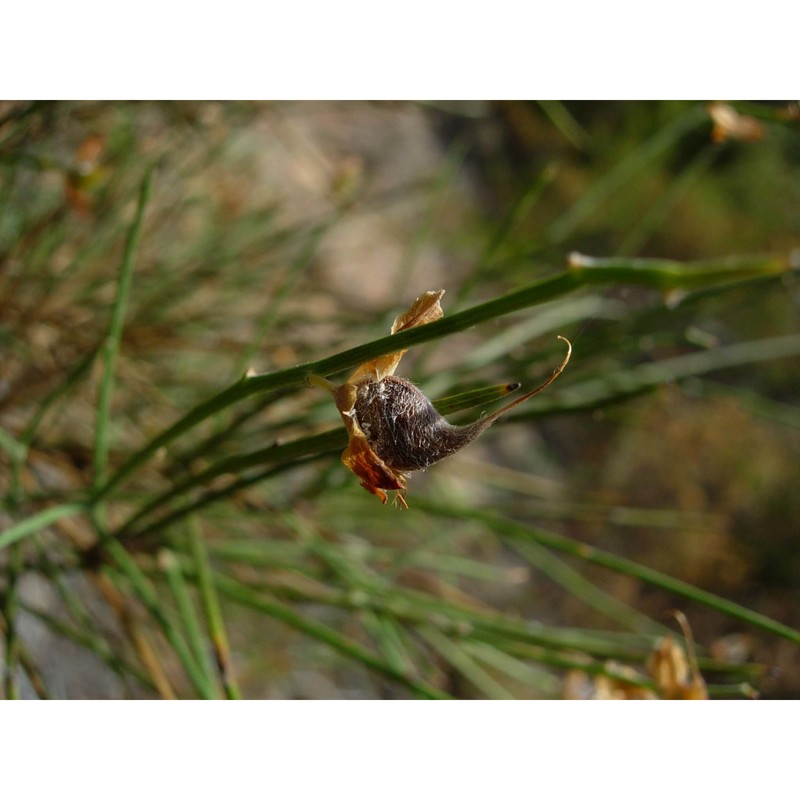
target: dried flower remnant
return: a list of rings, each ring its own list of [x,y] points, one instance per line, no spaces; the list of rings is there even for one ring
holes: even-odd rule
[[[720,102],[714,102],[708,105],[708,111],[713,123],[713,128],[711,136],[712,140],[718,143],[733,140],[748,142],[760,141],[764,135],[764,126],[759,120],[753,117],[740,114],[733,106]]]
[[[452,426],[438,413],[428,398],[412,383],[393,374],[406,350],[402,350],[370,360],[360,365],[344,384],[338,387],[320,376],[309,376],[309,382],[332,393],[348,434],[348,445],[341,460],[361,481],[362,486],[386,504],[388,491],[396,491],[395,501],[407,508],[405,499],[408,473],[428,467],[466,446],[505,413],[547,387],[565,369],[571,354],[571,345],[565,338],[558,336],[567,344],[568,350],[563,362],[543,384],[496,411],[466,426]],[[440,303],[444,290],[427,292],[416,299],[405,313],[396,318],[391,329],[392,334],[437,320],[444,315]]]
[[[645,676],[628,665],[621,665],[610,661],[605,664],[606,674],[600,674],[593,677],[580,670],[571,670],[564,679],[564,699],[625,700],[655,699],[670,700],[708,700],[708,690],[698,668],[691,631],[685,615],[679,611],[671,611],[671,615],[680,623],[686,642],[686,651],[670,636],[665,636],[658,641],[647,660],[647,667],[653,686],[652,690],[642,685]]]
[[[665,636],[659,643],[648,660],[647,665],[660,696],[664,699],[678,699],[693,700],[708,699],[708,693],[697,664],[692,633],[685,615],[677,609],[671,612],[682,628],[686,642],[686,652],[669,636]]]
[[[73,210],[83,216],[90,216],[93,208],[95,190],[107,178],[107,170],[101,166],[105,150],[105,138],[99,135],[90,135],[81,142],[75,153],[73,166],[67,171],[65,190],[67,199]]]

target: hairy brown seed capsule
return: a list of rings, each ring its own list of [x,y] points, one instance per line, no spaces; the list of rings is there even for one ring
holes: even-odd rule
[[[393,470],[407,472],[424,469],[465,447],[509,410],[533,396],[550,384],[565,367],[571,353],[571,347],[567,341],[569,350],[562,364],[544,384],[494,412],[468,425],[460,426],[452,425],[440,415],[431,402],[415,384],[396,376],[388,376],[379,381],[368,380],[357,383],[354,409],[356,421],[376,455]]]
[[[347,430],[348,444],[341,461],[360,479],[363,487],[386,503],[388,491],[396,491],[395,500],[404,506],[408,472],[426,468],[466,446],[503,414],[546,388],[566,367],[571,355],[571,344],[563,337],[559,336],[569,349],[561,364],[543,384],[496,411],[467,426],[453,426],[444,419],[420,390],[407,380],[393,375],[405,351],[401,350],[375,358],[361,364],[345,383],[338,387],[325,378],[312,374],[307,376],[308,382],[331,393]],[[445,290],[427,292],[416,299],[405,313],[396,318],[391,330],[393,334],[438,320],[443,313],[439,302]],[[506,386],[508,392],[518,389],[519,383]]]
[[[391,468],[402,471],[411,471],[424,469],[461,449],[472,441],[494,421],[488,416],[466,426],[455,426],[445,420],[422,391],[404,378],[389,376],[380,381],[365,381],[357,385],[355,412],[358,423],[375,453]]]

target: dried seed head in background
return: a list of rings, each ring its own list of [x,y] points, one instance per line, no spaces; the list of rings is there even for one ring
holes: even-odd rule
[[[550,384],[564,369],[571,355],[571,344],[559,336],[568,345],[568,352],[562,363],[544,384],[494,412],[466,426],[454,426],[447,422],[418,388],[405,379],[393,375],[406,350],[402,350],[370,360],[359,366],[344,384],[338,388],[323,378],[309,376],[310,383],[331,391],[347,431],[348,445],[342,456],[343,463],[359,478],[364,488],[386,502],[388,491],[396,491],[395,500],[407,508],[405,497],[408,473],[426,468],[466,446],[507,411],[533,396]],[[445,290],[427,292],[416,299],[405,313],[397,317],[391,329],[392,334],[437,320],[443,316],[440,302]]]

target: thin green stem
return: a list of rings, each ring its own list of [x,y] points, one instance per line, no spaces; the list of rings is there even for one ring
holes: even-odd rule
[[[169,586],[177,605],[190,646],[193,651],[195,660],[203,675],[206,688],[205,697],[218,697],[214,670],[210,655],[210,646],[202,632],[199,620],[196,613],[179,563],[174,553],[165,549],[160,552],[158,556],[159,564],[166,575]]]
[[[510,420],[517,422],[558,412],[563,413],[597,408],[603,405],[641,394],[663,385],[689,377],[763,361],[800,356],[800,334],[789,335],[739,343],[687,354],[651,363],[617,369],[596,377],[590,377],[559,388],[539,401],[535,406],[514,415]]]
[[[454,509],[424,500],[418,500],[417,505],[439,516],[468,518],[482,521],[501,538],[507,537],[512,540],[535,541],[550,549],[554,549],[632,577],[715,610],[796,644],[800,644],[800,632],[772,619],[747,608],[631,560],[607,552],[556,533],[515,522],[496,514],[465,508]]]
[[[117,284],[117,290],[108,333],[103,348],[103,372],[99,392],[94,445],[94,474],[93,485],[95,489],[107,481],[111,402],[114,384],[114,373],[125,321],[125,315],[132,282],[134,259],[140,238],[145,209],[150,195],[152,183],[152,171],[148,171],[141,185],[135,217],[128,234]]]
[[[67,503],[48,508],[6,529],[0,536],[0,550],[5,548],[30,536],[47,527],[61,518],[86,512],[89,508],[83,503]]]
[[[200,696],[206,699],[213,699],[214,693],[210,691],[201,668],[195,659],[184,638],[167,616],[153,586],[128,552],[117,542],[110,538],[105,544],[105,549],[115,562],[117,567],[129,580],[137,597],[160,627],[176,654],[192,684]]]
[[[637,611],[607,592],[601,589],[536,541],[516,541],[509,544],[549,579],[560,585],[570,594],[604,616],[631,630],[650,633],[663,633],[667,629],[656,623],[646,615]]]
[[[213,573],[205,542],[196,517],[193,515],[188,518],[188,535],[191,555],[196,573],[198,587],[209,633],[214,651],[217,668],[227,699],[241,699],[241,694],[233,670],[227,633],[214,581]]]
[[[216,581],[219,590],[233,601],[271,616],[317,640],[321,641],[338,651],[382,675],[389,678],[411,690],[415,694],[426,699],[449,699],[449,695],[426,683],[410,677],[356,643],[323,624],[298,613],[288,606],[254,591],[243,584],[223,576],[217,576]]]
[[[468,651],[461,647],[436,628],[429,625],[420,625],[417,629],[418,633],[434,650],[483,694],[490,699],[513,700],[515,696],[498,682],[474,660]]]
[[[253,467],[291,462],[304,457],[322,454],[344,449],[348,440],[344,428],[340,428],[282,444],[275,444],[248,453],[221,459],[196,475],[191,475],[140,507],[115,533],[118,537],[125,537],[131,534],[139,523],[153,512],[164,507],[173,500],[197,487],[206,485],[216,477],[226,474],[239,474]],[[472,390],[437,401],[434,406],[444,415],[484,404],[508,395],[514,385],[504,384]]]

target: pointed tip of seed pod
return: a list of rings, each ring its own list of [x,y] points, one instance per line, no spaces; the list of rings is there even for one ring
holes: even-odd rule
[[[517,390],[521,387],[521,383],[517,382],[513,382],[515,383],[511,383],[507,384],[505,388],[507,393],[510,393]]]

